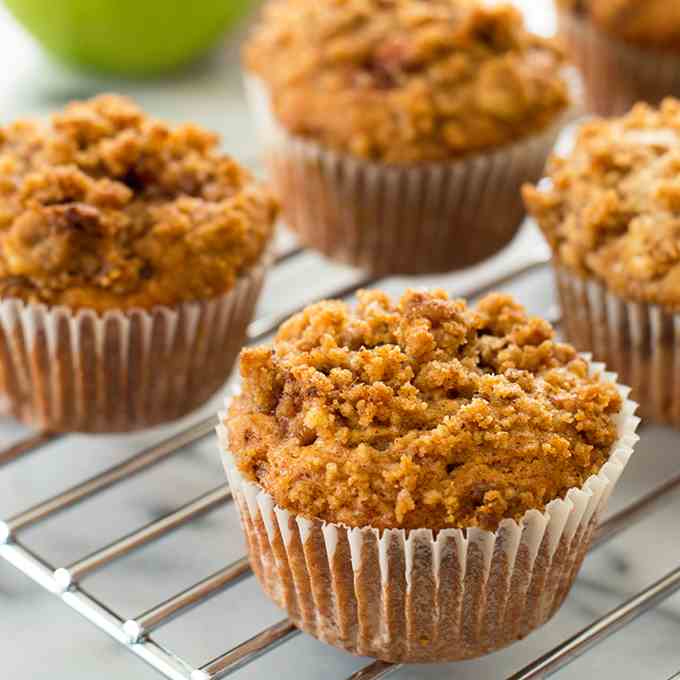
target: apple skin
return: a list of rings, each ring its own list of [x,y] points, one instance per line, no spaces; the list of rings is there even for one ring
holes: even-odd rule
[[[241,18],[252,5],[252,0],[4,0],[7,6],[17,19],[42,45],[47,51],[66,63],[90,70],[125,76],[152,76],[181,67],[206,52],[217,43],[227,28]]]

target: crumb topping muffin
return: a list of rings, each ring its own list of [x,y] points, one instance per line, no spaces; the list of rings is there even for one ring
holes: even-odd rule
[[[356,156],[392,163],[445,160],[512,142],[547,126],[568,105],[568,88],[561,75],[562,55],[554,43],[526,31],[520,13],[509,5],[487,7],[477,0],[274,0],[265,7],[261,21],[245,49],[245,66],[267,83],[278,119],[290,132],[307,137]]]
[[[409,290],[396,305],[381,291],[362,292],[355,310],[336,300],[310,306],[282,326],[272,347],[245,349],[241,356],[242,393],[234,399],[226,419],[231,451],[244,478],[259,483],[281,507],[301,515],[357,527],[418,528],[478,527],[493,531],[504,518],[520,519],[529,508],[540,508],[582,484],[606,462],[618,432],[613,417],[623,405],[615,387],[588,374],[588,365],[571,346],[557,342],[549,322],[531,317],[511,297],[492,293],[474,309],[440,291],[420,292]]]
[[[593,275],[605,282],[608,288],[627,299],[655,303],[680,310],[680,109],[680,100],[666,99],[658,110],[640,103],[629,114],[617,119],[597,119],[581,127],[573,151],[567,157],[553,157],[548,166],[549,183],[538,187],[525,186],[524,195],[528,209],[538,222],[559,261],[581,275]]]
[[[272,196],[233,160],[217,151],[218,137],[190,123],[173,127],[145,115],[130,100],[111,95],[69,105],[46,124],[26,119],[0,128],[0,297],[96,310],[144,308],[218,296],[232,288],[237,278],[258,261],[272,234],[276,206]]]
[[[652,47],[680,51],[680,4],[667,0],[558,0],[558,6],[570,11],[588,15],[597,26],[604,31],[629,42],[646,47]]]

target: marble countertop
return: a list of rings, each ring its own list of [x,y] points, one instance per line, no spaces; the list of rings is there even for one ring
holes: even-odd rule
[[[70,100],[113,89],[133,96],[152,113],[177,120],[191,119],[222,132],[225,147],[243,162],[256,165],[256,149],[239,81],[235,45],[188,72],[168,80],[137,83],[92,79],[66,71],[47,61],[26,35],[0,9],[0,40],[4,63],[0,73],[1,120],[5,122],[19,115],[45,114]],[[404,668],[393,677],[470,680],[504,678],[680,564],[679,493],[664,508],[636,525],[589,557],[567,602],[552,622],[524,641],[484,659],[457,664]],[[152,680],[159,675],[4,562],[0,562],[0,677],[21,680]],[[210,437],[201,444],[112,490],[23,533],[25,543],[57,565],[67,564],[224,482],[214,439]],[[136,615],[243,555],[244,547],[234,507],[219,510],[86,579],[87,590],[125,617]],[[0,516],[9,516],[123,459],[132,452],[217,409],[218,399],[199,413],[169,427],[130,436],[102,437],[68,436],[2,471],[0,478]],[[562,671],[558,677],[664,680],[680,669],[680,595],[629,626]],[[194,664],[201,664],[281,618],[282,613],[263,596],[252,577],[160,630],[155,637]],[[342,679],[366,663],[302,634],[236,674],[236,678]],[[270,276],[257,314],[264,315],[284,311],[356,280],[356,271],[330,265],[310,253],[282,265]],[[680,433],[647,425],[636,454],[612,500],[612,510],[623,507],[678,471],[680,464]],[[493,260],[465,273],[417,280],[416,285],[438,285],[460,295],[521,259],[546,251],[534,227],[527,225],[513,244]],[[523,276],[506,287],[536,313],[545,314],[554,306],[554,289],[547,269]],[[545,0],[525,0],[532,20],[545,31],[550,29],[551,16],[542,10]],[[10,421],[0,421],[0,440],[4,446],[28,433]],[[381,286],[396,293],[414,281],[390,279]]]

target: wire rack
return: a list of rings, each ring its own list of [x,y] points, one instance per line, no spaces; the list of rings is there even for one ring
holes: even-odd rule
[[[116,604],[99,601],[81,585],[85,577],[232,501],[227,483],[209,491],[158,519],[131,532],[66,566],[56,567],[22,543],[22,532],[119,484],[169,459],[213,433],[217,420],[211,416],[148,448],[135,452],[122,462],[68,489],[0,522],[0,556],[140,658],[171,680],[217,680],[228,676],[288,641],[300,632],[285,618],[199,667],[195,667],[153,638],[154,631],[252,575],[247,558],[243,557],[133,618],[126,620],[116,612]],[[527,680],[549,676],[680,589],[680,566],[653,584],[509,677],[513,680]],[[593,551],[636,522],[659,508],[680,485],[680,473],[602,523],[593,542]],[[525,257],[511,264],[483,285],[464,292],[472,298],[508,284],[523,275],[548,266],[547,258],[542,254]],[[18,463],[60,436],[37,433],[0,452],[0,467]],[[289,313],[256,320],[249,327],[248,344],[260,342],[269,336]],[[377,680],[388,676],[401,666],[375,661],[352,675],[348,680]],[[375,285],[377,279],[363,278],[330,294],[334,297],[347,298],[361,288]],[[277,265],[301,255],[303,249],[292,247],[278,254]],[[553,313],[551,321],[559,325],[559,313]]]

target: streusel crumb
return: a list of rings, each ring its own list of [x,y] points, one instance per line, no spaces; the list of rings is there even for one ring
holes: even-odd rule
[[[538,187],[524,187],[525,202],[542,229],[559,261],[577,273],[602,279],[610,289],[626,299],[656,303],[675,309],[680,308],[680,101],[668,98],[658,110],[641,103],[623,117],[609,120],[599,119],[583,125],[572,151],[567,157],[553,157],[548,168],[549,182]]]
[[[615,387],[589,374],[588,367],[571,346],[556,341],[550,323],[530,316],[511,297],[492,293],[473,310],[462,300],[451,300],[444,291],[418,292],[410,290],[395,305],[380,291],[361,292],[356,310],[336,300],[313,305],[283,324],[272,346],[244,350],[241,357],[242,393],[233,402],[226,420],[232,452],[244,477],[259,484],[284,508],[301,515],[356,526],[419,528],[476,527],[494,530],[503,518],[520,519],[529,508],[540,509],[599,471],[618,435],[613,415],[621,410],[622,401]]]
[[[24,119],[0,129],[0,296],[38,302],[96,309],[149,307],[218,296],[230,290],[238,276],[258,261],[271,236],[277,207],[271,195],[234,161],[217,150],[217,136],[191,124],[172,127],[145,115],[128,99],[110,95],[70,104],[47,124]]]
[[[266,82],[278,120],[291,132],[360,157],[401,164],[447,160],[516,141],[549,126],[568,105],[568,88],[562,76],[562,54],[553,42],[527,32],[520,13],[510,5],[488,7],[478,0],[274,0],[266,5],[262,18],[245,50],[246,67]]]

